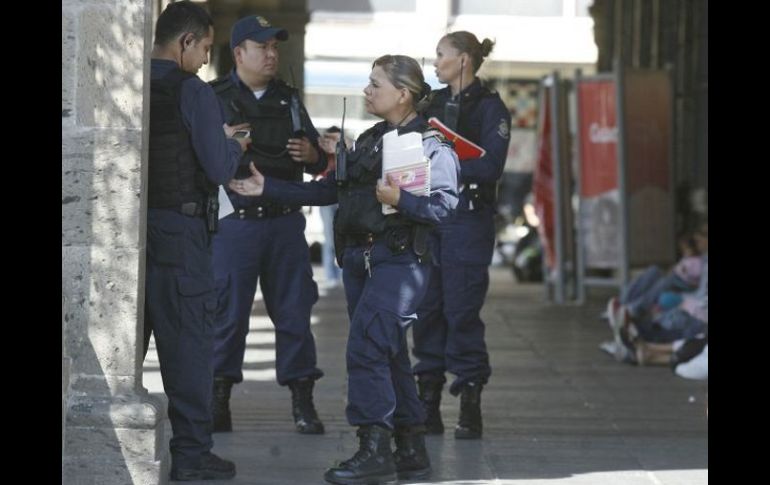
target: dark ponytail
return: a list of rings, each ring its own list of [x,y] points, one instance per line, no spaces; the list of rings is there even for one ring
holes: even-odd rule
[[[496,42],[486,38],[480,43],[475,35],[466,31],[459,31],[447,34],[444,38],[448,39],[451,45],[461,53],[468,53],[472,61],[474,74],[479,70],[484,59],[490,54]]]

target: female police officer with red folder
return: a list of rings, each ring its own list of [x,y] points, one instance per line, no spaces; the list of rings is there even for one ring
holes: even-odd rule
[[[494,45],[488,38],[481,42],[471,32],[459,31],[445,35],[437,45],[434,65],[438,79],[449,86],[434,93],[425,114],[426,120],[435,117],[457,133],[484,149],[481,156],[461,160],[461,190],[455,218],[437,229],[440,241],[436,256],[440,263],[432,272],[426,295],[417,311],[418,318],[413,327],[414,347],[413,354],[418,360],[413,371],[417,375],[420,397],[427,413],[426,425],[428,434],[442,434],[444,429],[439,410],[442,389],[445,381],[444,373],[448,371],[456,376],[449,393],[461,396],[459,420],[455,430],[455,439],[477,439],[483,435],[480,402],[482,385],[486,384],[491,372],[484,336],[485,326],[479,315],[489,286],[488,266],[491,262],[495,239],[494,224],[496,185],[502,175],[507,155],[511,117],[498,94],[486,89],[475,75]]]

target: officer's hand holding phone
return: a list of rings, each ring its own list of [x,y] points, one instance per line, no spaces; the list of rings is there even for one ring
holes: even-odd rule
[[[226,136],[237,140],[241,147],[242,152],[246,152],[247,146],[251,143],[250,132],[250,127],[249,123],[243,123],[231,126],[225,123],[223,126]]]

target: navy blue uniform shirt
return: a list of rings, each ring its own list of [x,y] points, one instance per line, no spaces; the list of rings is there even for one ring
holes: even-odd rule
[[[211,182],[221,185],[225,185],[231,180],[235,173],[242,153],[238,141],[226,137],[223,129],[224,115],[216,95],[211,87],[195,75],[187,79],[181,84],[181,110],[182,120],[185,126],[189,131],[195,153],[207,177]],[[151,79],[158,79],[162,78],[171,71],[179,67],[174,61],[159,59],[151,59]]]
[[[486,96],[481,98],[474,111],[466,114],[463,108],[463,115],[468,119],[467,124],[475,128],[480,135],[479,139],[476,143],[486,150],[486,154],[481,158],[464,160],[460,162],[461,172],[461,183],[465,184],[474,183],[496,183],[502,175],[507,156],[510,135],[511,115],[499,96]],[[477,95],[482,88],[480,80],[476,77],[473,82],[461,92],[462,100],[469,94],[472,96]],[[437,96],[444,104],[450,97],[450,87],[438,91]],[[459,133],[465,137],[468,133]]]

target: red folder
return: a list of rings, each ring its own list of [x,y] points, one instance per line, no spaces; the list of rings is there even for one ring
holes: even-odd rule
[[[457,154],[460,161],[464,160],[480,158],[486,154],[486,150],[454,131],[452,130],[435,117],[431,117],[428,121],[428,124],[442,132],[446,138],[454,144],[454,149]]]

